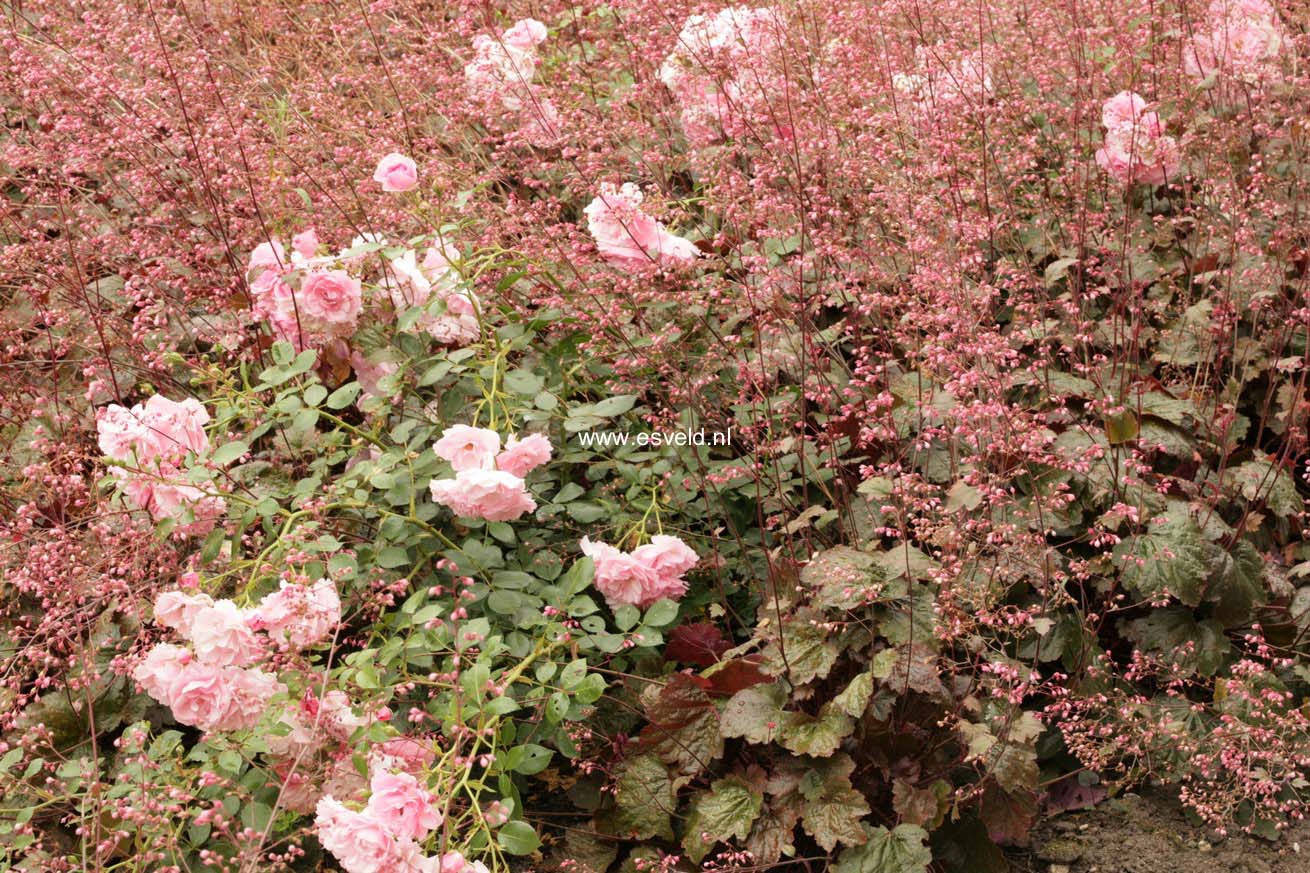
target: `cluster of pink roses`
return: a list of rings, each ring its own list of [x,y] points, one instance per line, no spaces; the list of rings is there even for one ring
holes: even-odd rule
[[[241,609],[229,599],[215,601],[207,595],[176,590],[161,593],[154,604],[155,621],[174,630],[191,644],[189,648],[166,643],[157,644],[135,668],[133,675],[151,696],[169,707],[178,721],[207,730],[249,729],[260,721],[272,696],[287,689],[273,675],[250,666],[268,654],[270,643],[283,648],[302,648],[324,640],[341,620],[341,604],[333,583],[325,578],[311,586],[285,583],[253,609]]]
[[[124,465],[113,470],[127,496],[156,520],[182,517],[188,508],[196,520],[186,529],[193,533],[206,531],[226,509],[224,499],[206,494],[186,481],[182,463],[188,453],[203,454],[209,451],[209,441],[203,426],[211,419],[203,405],[192,397],[179,402],[157,395],[128,409],[114,403],[100,410],[97,419],[98,443],[105,456]]]
[[[1207,14],[1208,28],[1197,32],[1183,51],[1184,69],[1193,77],[1204,78],[1217,73],[1226,73],[1247,82],[1254,82],[1269,74],[1284,42],[1284,29],[1273,6],[1266,0],[1212,0]]]
[[[768,94],[783,90],[772,62],[780,44],[781,14],[775,9],[734,6],[723,9],[711,16],[699,14],[690,16],[685,22],[674,48],[662,63],[657,75],[679,103],[683,132],[694,146],[703,146],[737,133],[735,124],[744,112],[766,102]]]
[[[255,314],[269,321],[276,336],[300,348],[336,344],[347,357],[346,339],[353,333],[367,301],[360,276],[373,282],[384,293],[382,308],[389,302],[393,315],[399,315],[416,306],[426,310],[410,323],[444,345],[461,346],[477,340],[481,334],[478,298],[464,286],[455,264],[459,252],[441,240],[428,248],[421,261],[415,250],[403,246],[385,247],[386,240],[379,234],[364,234],[353,239],[350,246],[335,254],[323,253],[315,231],[310,230],[294,236],[290,255],[278,240],[262,243],[252,251],[248,270]],[[357,351],[348,356],[367,394],[382,397],[377,382],[397,369],[393,361],[371,359]],[[413,162],[401,155],[388,155],[380,164],[376,177],[387,191],[414,185]],[[380,257],[369,258],[360,250],[381,249]],[[370,278],[366,267],[378,264],[380,271]]]
[[[460,516],[495,521],[510,521],[536,509],[536,503],[526,489],[525,476],[532,470],[548,461],[552,453],[551,443],[543,434],[533,434],[521,439],[511,434],[502,451],[500,434],[489,429],[455,425],[445,430],[433,447],[437,456],[450,462],[456,474],[453,479],[435,479],[429,484],[433,500],[449,508]]]
[[[318,801],[315,822],[316,831],[323,847],[333,855],[347,873],[379,873],[384,870],[399,873],[445,873],[449,870],[465,871],[461,855],[459,868],[447,864],[446,856],[424,857],[419,843],[444,821],[436,798],[411,773],[379,771],[373,774],[370,781],[370,795],[362,811],[352,810],[328,794]]]
[[[444,241],[438,240],[437,244],[428,247],[420,264],[415,250],[405,248],[388,259],[379,283],[387,293],[396,313],[402,313],[413,306],[428,308],[414,325],[425,332],[444,345],[461,346],[478,340],[481,328],[478,318],[479,301],[472,291],[462,286],[462,277],[454,265],[460,254]],[[437,302],[444,304],[444,312],[430,312]]]
[[[1159,186],[1177,174],[1181,161],[1179,149],[1175,140],[1164,133],[1164,128],[1157,114],[1146,109],[1146,101],[1134,92],[1124,91],[1105,101],[1102,112],[1102,119],[1106,132],[1103,147],[1096,152],[1097,164],[1121,184],[1143,183]]]
[[[645,607],[662,598],[677,600],[685,593],[688,583],[681,577],[699,561],[695,552],[678,537],[666,535],[656,535],[647,543],[628,553],[602,542],[593,542],[584,537],[580,545],[583,553],[592,558],[595,566],[594,583],[611,607],[626,605]]]
[[[542,22],[529,18],[519,20],[497,37],[484,34],[476,36],[472,43],[475,57],[465,66],[464,75],[470,96],[489,107],[498,104],[500,109],[516,116],[520,129],[533,145],[549,146],[559,139],[558,112],[553,104],[532,81],[540,62],[536,48],[547,39],[547,28]]]
[[[693,243],[669,232],[662,223],[642,211],[643,194],[634,183],[626,183],[617,188],[609,183],[601,183],[599,195],[584,209],[590,231],[602,256],[611,264],[628,270],[659,263],[694,261],[701,254]]]
[[[268,320],[277,336],[300,348],[351,335],[354,331],[362,306],[362,288],[359,281],[345,270],[337,268],[334,258],[318,255],[318,236],[311,230],[294,237],[292,253],[289,257],[281,243],[273,239],[254,248],[249,260],[248,276],[256,314]]]

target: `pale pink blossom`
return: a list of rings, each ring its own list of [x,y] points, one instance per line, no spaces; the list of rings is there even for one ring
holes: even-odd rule
[[[279,590],[264,597],[253,614],[253,626],[268,633],[273,639],[297,649],[313,645],[328,638],[341,619],[341,603],[334,584],[329,578],[317,580],[312,586],[295,583],[282,582]]]
[[[292,247],[299,256],[306,260],[314,258],[320,244],[315,230],[310,228],[292,237]]]
[[[204,663],[219,666],[240,666],[251,663],[264,651],[249,623],[249,616],[231,601],[225,599],[197,610],[191,623],[189,638],[198,658]]]
[[[499,470],[468,469],[459,471],[454,479],[433,480],[429,486],[434,501],[448,507],[459,516],[494,521],[510,521],[536,509],[536,503],[528,492],[523,479]]]
[[[281,243],[275,240],[271,240],[259,244],[253,249],[249,258],[248,267],[249,272],[268,269],[277,270],[283,269],[288,263],[285,250]]]
[[[601,183],[599,195],[584,209],[587,218],[588,228],[602,256],[613,265],[630,269],[643,267],[654,263],[687,262],[695,260],[701,254],[693,243],[669,232],[663,224],[642,211],[643,194],[634,183],[626,183],[617,188],[609,183]]]
[[[178,631],[183,637],[189,637],[197,614],[203,609],[211,606],[215,603],[210,596],[204,593],[190,594],[176,590],[161,592],[155,600],[153,609],[155,622]]]
[[[396,839],[383,824],[368,814],[350,810],[330,796],[324,796],[318,803],[316,809],[315,830],[323,847],[333,855],[346,873],[385,873],[397,865],[401,856]]]
[[[351,365],[361,386],[362,394],[366,397],[382,400],[390,399],[394,401],[398,399],[401,393],[398,387],[389,397],[381,386],[381,380],[398,372],[400,366],[393,361],[384,359],[375,361],[357,352],[352,352],[350,359]]]
[[[100,447],[106,456],[121,462],[135,461],[140,464],[159,458],[177,459],[189,452],[201,453],[207,451],[209,443],[204,427],[211,419],[203,404],[193,398],[173,401],[160,395],[154,395],[144,402],[135,405],[129,410],[114,403],[99,412],[97,426]]]
[[[373,176],[373,180],[379,183],[385,192],[402,192],[410,190],[416,186],[418,180],[416,164],[412,159],[404,155],[392,152],[386,155],[380,160]]]
[[[549,461],[552,454],[552,447],[548,438],[541,434],[532,434],[521,440],[515,435],[510,435],[506,441],[504,449],[495,458],[495,466],[501,470],[522,478],[530,471]]]
[[[312,330],[323,330],[329,332],[339,332],[343,329],[353,330],[362,306],[362,291],[359,281],[342,270],[310,272],[302,278],[297,298],[301,320]]]
[[[1145,100],[1135,93],[1126,91],[1116,95],[1105,102],[1102,113],[1102,121],[1106,131],[1103,147],[1096,152],[1097,163],[1106,172],[1122,184],[1142,183],[1159,185],[1176,176],[1182,161],[1176,141],[1166,134],[1157,114],[1147,110]]]
[[[254,728],[268,711],[271,697],[286,691],[286,686],[279,682],[273,674],[257,669],[228,668],[225,672],[228,691],[227,707],[219,721],[213,725],[212,730],[237,730]]]
[[[1266,0],[1212,0],[1203,24],[1199,26],[1190,43],[1183,48],[1184,68],[1189,75],[1202,79],[1217,73],[1226,73],[1246,82],[1255,82],[1273,72],[1286,35],[1275,8]]]
[[[594,542],[584,537],[580,543],[582,552],[592,558],[595,569],[593,583],[611,606],[630,605],[645,607],[662,598],[678,600],[686,593],[686,582],[682,577],[699,559],[678,537],[656,535],[651,542],[629,553],[602,542]]]
[[[365,812],[379,822],[391,833],[402,838],[420,840],[433,830],[441,825],[443,818],[437,807],[436,799],[412,774],[380,772],[373,775],[370,784],[370,795]]]
[[[454,471],[481,470],[491,469],[501,446],[500,435],[492,430],[459,424],[444,430],[439,440],[434,444],[433,449],[437,456],[450,462]]]
[[[525,51],[533,49],[546,40],[548,33],[546,26],[536,19],[528,18],[516,21],[511,27],[504,32],[502,38],[505,45],[516,50]]]
[[[132,675],[151,697],[166,704],[172,697],[172,687],[182,674],[183,668],[193,660],[193,656],[189,649],[167,643],[160,643],[155,645],[135,667]]]

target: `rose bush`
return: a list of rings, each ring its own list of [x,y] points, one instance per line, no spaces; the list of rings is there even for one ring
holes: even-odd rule
[[[6,870],[442,871],[820,868],[883,873],[1004,870],[1000,846],[1023,845],[1034,821],[1153,778],[1170,783],[1208,824],[1274,837],[1308,808],[1310,550],[1303,541],[1308,467],[1305,188],[1306,19],[1296,8],[1254,0],[1118,0],[1092,8],[987,0],[979,6],[818,2],[764,5],[379,3],[331,9],[187,2],[14,9],[5,43],[7,237],[0,258],[4,534],[0,848]],[[634,439],[688,429],[731,434],[727,445]]]

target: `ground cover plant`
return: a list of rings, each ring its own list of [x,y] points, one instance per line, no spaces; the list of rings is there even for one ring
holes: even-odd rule
[[[674,871],[679,870],[1000,871],[1040,817],[1084,807],[1148,781],[1169,786],[1210,829],[1275,839],[1310,809],[1310,550],[1304,542],[1310,355],[1306,8],[1279,0],[722,2],[96,2],[5,3],[0,276],[0,702],[0,869],[27,871]]]

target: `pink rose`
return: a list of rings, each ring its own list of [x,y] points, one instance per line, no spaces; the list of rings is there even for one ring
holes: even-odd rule
[[[248,265],[248,271],[253,272],[257,270],[283,270],[287,264],[287,260],[284,247],[276,239],[258,244],[251,252]]]
[[[154,646],[133,670],[133,676],[149,695],[159,702],[167,704],[172,698],[172,688],[182,674],[183,670],[192,660],[192,653],[187,649],[167,643],[161,643]]]
[[[1183,49],[1184,68],[1189,75],[1202,79],[1217,73],[1226,73],[1248,82],[1255,82],[1273,70],[1273,63],[1280,54],[1284,40],[1284,31],[1274,7],[1266,0],[1212,0],[1208,12],[1209,29],[1195,33],[1190,44]]]
[[[541,434],[533,434],[520,441],[516,435],[509,436],[504,449],[495,458],[495,464],[498,469],[522,478],[529,472],[547,462],[552,456],[552,447],[548,438]]]
[[[662,224],[641,210],[643,195],[633,183],[626,183],[617,189],[612,184],[602,183],[600,193],[584,210],[590,231],[602,256],[612,265],[632,269],[660,262],[691,262],[701,254],[693,243],[668,232]]]
[[[273,696],[287,690],[272,674],[256,669],[224,668],[223,679],[226,684],[227,698],[226,706],[221,716],[209,729],[216,730],[239,730],[253,728],[261,721]]]
[[[458,472],[455,479],[433,480],[430,484],[430,490],[434,501],[446,506],[462,517],[479,518],[489,521],[510,521],[536,509],[536,503],[526,489],[523,479],[506,472],[495,470],[472,469]]]
[[[145,428],[137,413],[117,404],[111,404],[97,411],[97,430],[99,447],[106,457],[122,462],[131,461],[138,445],[144,442]]]
[[[529,51],[546,40],[548,34],[546,25],[534,19],[528,18],[517,21],[507,30],[503,34],[502,40],[506,46],[523,51]]]
[[[698,562],[698,556],[677,537],[658,534],[647,544],[627,553],[607,544],[583,539],[580,545],[584,554],[592,558],[595,566],[594,583],[612,608],[619,605],[647,606],[662,598],[678,600],[686,593],[686,583],[682,576]]]
[[[292,247],[302,258],[307,260],[312,258],[316,255],[319,245],[319,240],[314,229],[310,228],[292,238]]]
[[[253,623],[256,628],[267,632],[274,639],[296,649],[307,647],[326,639],[341,620],[341,603],[334,584],[329,578],[317,580],[312,587],[282,582],[279,590],[265,596],[253,614]]]
[[[370,783],[371,794],[364,812],[379,822],[391,833],[406,839],[421,840],[430,832],[441,825],[443,818],[437,808],[434,796],[421,785],[413,775],[406,773],[383,773],[374,774]]]
[[[434,869],[434,873],[489,873],[488,868],[481,861],[469,862],[459,851],[450,851],[440,856],[439,867]]]
[[[345,326],[353,329],[362,306],[362,290],[359,282],[344,271],[334,270],[322,272],[312,272],[304,276],[297,299],[301,316],[308,319],[312,327],[325,326],[330,329]]]
[[[316,809],[315,828],[322,846],[334,856],[347,873],[383,873],[396,865],[401,855],[395,839],[382,824],[369,815],[350,810],[328,795],[319,800]]]
[[[584,537],[580,544],[583,553],[592,558],[595,568],[593,583],[612,608],[622,605],[643,606],[660,598],[652,595],[660,586],[658,574],[647,564],[632,555],[602,542],[593,542]]]
[[[491,469],[501,444],[499,434],[492,430],[459,424],[444,430],[441,437],[434,445],[433,450],[437,456],[450,462],[456,472],[479,469]]]
[[[214,605],[214,601],[208,595],[201,593],[192,595],[181,591],[174,590],[160,593],[154,602],[154,618],[157,623],[176,630],[184,637],[189,637],[197,614],[203,609]]]
[[[230,600],[221,600],[210,606],[197,610],[192,622],[190,638],[198,658],[204,663],[219,666],[241,666],[255,660],[261,652],[261,645],[248,623],[248,616]]]
[[[214,729],[227,715],[231,690],[225,680],[225,668],[193,661],[184,665],[166,690],[166,695],[162,702],[168,705],[177,721],[208,731]]]
[[[1171,137],[1167,136],[1157,114],[1146,110],[1146,101],[1136,93],[1124,91],[1106,101],[1103,107],[1102,118],[1106,131],[1103,147],[1096,152],[1096,161],[1101,168],[1122,184],[1144,183],[1155,185],[1163,184],[1177,173],[1181,160],[1176,141]]]
[[[381,184],[384,191],[395,192],[407,191],[415,187],[418,181],[416,165],[412,159],[399,153],[390,153],[383,157],[379,162],[372,179]]]

